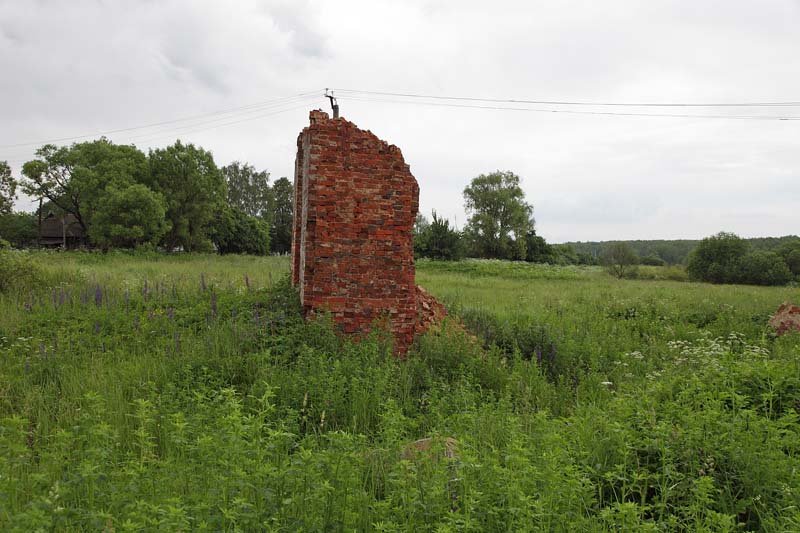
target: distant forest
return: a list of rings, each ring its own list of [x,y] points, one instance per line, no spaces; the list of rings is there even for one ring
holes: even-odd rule
[[[577,254],[586,254],[598,260],[602,256],[604,251],[608,249],[613,245],[620,243],[627,243],[640,258],[659,258],[670,265],[685,264],[689,254],[701,241],[697,240],[628,240],[626,241],[576,242],[563,243],[567,246],[571,246]],[[781,246],[799,238],[796,234],[779,237],[765,237],[744,239],[753,251],[773,251]]]

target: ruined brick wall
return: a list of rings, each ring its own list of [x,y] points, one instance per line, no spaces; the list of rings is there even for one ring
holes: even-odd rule
[[[385,316],[394,335],[396,352],[403,355],[413,340],[416,322],[416,296],[413,250],[413,227],[418,210],[419,187],[403,158],[400,149],[381,140],[369,131],[364,131],[342,118],[331,119],[323,111],[311,111],[309,125],[298,135],[295,175],[294,226],[292,252],[292,281],[299,288],[302,304],[306,310],[328,310],[345,333],[362,333],[368,331],[375,320]]]

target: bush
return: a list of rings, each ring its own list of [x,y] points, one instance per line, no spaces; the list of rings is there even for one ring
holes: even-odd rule
[[[414,244],[416,256],[442,260],[458,260],[463,258],[465,253],[463,239],[461,233],[454,228],[450,227],[449,221],[438,216],[434,210],[432,217],[432,221],[429,225],[426,221],[418,221]]]
[[[171,224],[165,219],[166,205],[163,195],[153,191],[143,184],[134,184],[123,188],[111,185],[106,188],[103,202],[93,217],[89,233],[93,243],[107,249],[112,247],[133,248],[145,244],[155,245],[170,228]]]
[[[10,243],[13,247],[22,248],[36,244],[38,236],[38,230],[36,218],[33,214],[20,212],[0,215],[0,237]]]
[[[740,280],[739,269],[739,260],[747,253],[748,243],[733,233],[721,232],[713,236],[703,239],[692,252],[689,257],[687,268],[688,273],[691,279],[716,283],[735,283]]]
[[[609,272],[614,276],[618,278],[635,278],[637,273],[638,257],[629,244],[624,242],[619,242],[611,245],[604,250],[601,258],[602,264],[606,266]]]
[[[645,256],[640,259],[640,264],[650,266],[665,266],[666,262],[661,258],[655,255],[651,254],[652,255]]]
[[[738,264],[739,268],[739,281],[743,283],[759,285],[783,285],[789,282],[792,278],[792,273],[787,266],[782,257],[773,252],[757,251],[748,254],[741,258]]]
[[[43,273],[41,268],[26,252],[22,252],[4,249],[0,245],[0,293],[6,293],[12,289],[25,290],[32,289],[43,277]]]
[[[795,276],[800,276],[800,239],[785,244],[778,249],[777,252],[782,257],[790,271]]]
[[[211,239],[220,254],[236,254],[267,255],[269,251],[270,235],[267,223],[256,217],[249,216],[238,208],[229,208],[222,211],[217,215],[210,233]]]

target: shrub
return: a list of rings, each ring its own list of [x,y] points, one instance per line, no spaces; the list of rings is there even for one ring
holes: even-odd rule
[[[228,208],[217,214],[215,222],[210,232],[211,239],[220,254],[238,254],[267,255],[269,251],[270,234],[267,223],[256,217],[250,216],[237,208]]]
[[[746,254],[748,246],[746,241],[732,233],[721,232],[713,236],[703,239],[692,252],[689,257],[687,268],[688,273],[691,279],[716,283],[736,283],[740,279],[738,261]]]
[[[38,235],[37,223],[36,218],[33,214],[19,212],[0,215],[0,237],[8,242],[13,246],[17,248],[27,247],[36,243]]]
[[[606,266],[609,272],[617,278],[632,278],[636,276],[638,262],[638,257],[629,244],[624,242],[619,242],[611,245],[605,249],[601,258],[602,264]]]
[[[420,257],[442,260],[458,260],[464,257],[465,249],[461,233],[454,228],[450,227],[449,221],[438,216],[435,210],[432,215],[432,221],[429,225],[426,221],[417,224],[415,239],[415,256]]]
[[[665,266],[666,262],[661,258],[656,255],[652,254],[651,255],[645,256],[640,259],[640,264],[650,266]]]
[[[784,260],[789,269],[794,276],[800,276],[800,239],[790,242],[780,247],[777,252]]]
[[[0,248],[0,293],[5,293],[12,289],[25,290],[33,288],[43,277],[43,273],[41,268],[27,253]]]
[[[792,273],[787,266],[782,257],[773,252],[757,251],[748,254],[741,258],[738,264],[739,268],[739,281],[750,284],[761,285],[783,285],[789,282],[792,278]]]

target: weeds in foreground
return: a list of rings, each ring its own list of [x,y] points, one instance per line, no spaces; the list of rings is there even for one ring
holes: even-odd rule
[[[264,288],[252,274],[246,283],[214,283],[209,275],[172,283],[171,277],[101,279],[85,279],[6,297],[2,302],[7,316],[0,340],[0,529],[12,531],[60,530],[171,531],[207,530],[522,531],[790,531],[800,529],[800,353],[798,336],[776,339],[753,327],[752,313],[700,302],[686,310],[668,301],[629,298],[575,303],[592,308],[583,333],[562,313],[563,325],[545,315],[505,315],[462,306],[456,309],[480,336],[480,342],[447,325],[422,337],[407,361],[394,360],[382,334],[354,342],[336,335],[328,321],[303,322],[294,293],[284,279]],[[433,455],[409,456],[403,452],[408,442],[433,435]],[[455,457],[442,454],[446,436],[459,442]],[[589,349],[591,336],[603,350]]]

